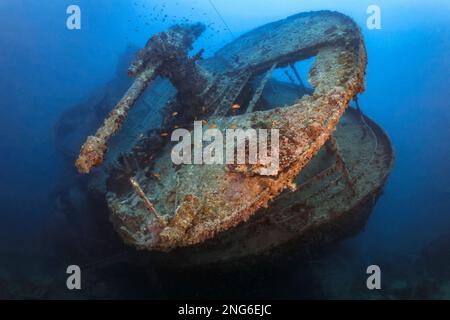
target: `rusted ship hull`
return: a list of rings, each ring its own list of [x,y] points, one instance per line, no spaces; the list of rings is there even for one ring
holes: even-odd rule
[[[285,189],[294,185],[293,180],[329,138],[351,99],[365,88],[366,52],[360,30],[352,20],[342,14],[324,11],[299,14],[254,30],[242,36],[218,51],[214,57],[197,63],[200,54],[190,58],[185,53],[195,39],[202,31],[202,26],[176,26],[152,37],[131,66],[130,73],[136,76],[136,80],[95,134],[86,140],[76,164],[79,171],[85,173],[103,162],[109,138],[120,129],[131,107],[156,75],[167,77],[177,89],[177,96],[165,108],[166,113],[185,115],[172,121],[165,117],[163,125],[190,127],[190,122],[203,115],[208,123],[223,132],[234,127],[241,129],[274,129],[280,131],[279,160],[276,170],[269,171],[265,163],[231,165],[174,165],[171,158],[170,132],[164,132],[166,139],[148,137],[138,147],[144,155],[134,151],[130,156],[137,165],[129,172],[119,173],[120,179],[110,179],[107,201],[112,212],[112,222],[125,241],[141,249],[169,251],[175,248],[193,245],[214,237],[219,233],[234,227],[253,216],[259,208],[265,207]],[[309,73],[309,80],[315,88],[312,92],[287,107],[255,111],[255,105],[260,99],[266,83],[275,67],[288,65],[315,55],[315,62]],[[250,80],[261,74],[265,75],[251,97],[239,114],[228,114]],[[150,167],[156,180],[145,175]],[[148,148],[159,143],[161,147],[155,152],[154,148]]]
[[[341,169],[334,153],[325,147],[316,155],[296,179],[299,187],[295,192],[286,191],[270,204],[268,208],[262,209],[248,221],[199,245],[175,250],[158,256],[161,260],[177,266],[187,266],[225,264],[232,264],[255,259],[269,259],[285,255],[301,255],[328,244],[336,242],[358,233],[363,229],[378,198],[382,192],[384,184],[392,168],[394,157],[394,152],[389,138],[382,128],[355,109],[349,108],[338,126],[334,136],[343,153],[350,178],[350,182]]]
[[[366,51],[360,30],[350,18],[335,12],[323,11],[299,14],[252,30],[224,47],[211,58],[202,61],[200,52],[192,57],[186,55],[193,42],[204,30],[203,25],[177,26],[153,36],[139,53],[129,69],[129,74],[137,78],[94,135],[88,137],[75,164],[82,174],[107,160],[110,137],[120,131],[127,122],[127,116],[148,86],[152,87],[159,77],[168,78],[176,92],[164,105],[161,124],[152,130],[139,132],[139,137],[125,154],[113,150],[112,160],[101,170],[107,181],[105,191],[113,225],[125,242],[141,249],[156,251],[176,251],[168,257],[184,256],[182,260],[200,264],[239,259],[247,256],[264,254],[310,235],[325,235],[321,230],[330,226],[351,230],[352,221],[361,221],[380,189],[391,167],[393,156],[389,140],[382,130],[358,111],[350,110],[343,116],[351,100],[365,88]],[[206,164],[176,164],[171,160],[173,144],[170,140],[171,131],[179,127],[191,129],[195,119],[203,119],[204,124],[223,132],[231,128],[279,130],[279,166],[267,175],[267,163],[231,165],[226,163]],[[301,86],[279,82],[272,77],[274,68],[291,67]],[[305,87],[295,67],[295,62],[312,57],[316,58],[307,77],[313,88]],[[160,96],[170,96],[160,89]],[[313,242],[322,242],[312,236]],[[292,99],[285,104],[287,95]]]

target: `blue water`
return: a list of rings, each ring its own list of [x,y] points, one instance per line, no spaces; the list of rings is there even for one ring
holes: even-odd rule
[[[81,102],[99,86],[114,78],[119,57],[129,48],[142,47],[150,36],[185,18],[207,24],[209,28],[196,44],[194,49],[205,48],[205,56],[209,56],[226,43],[252,28],[304,11],[327,9],[339,11],[352,17],[362,29],[368,50],[367,91],[359,98],[363,111],[379,123],[391,137],[396,153],[395,166],[365,229],[353,238],[345,241],[309,266],[290,267],[289,278],[276,285],[269,279],[266,285],[255,285],[239,291],[243,297],[336,298],[450,298],[450,105],[449,100],[450,4],[447,0],[424,1],[376,0],[382,11],[382,30],[369,30],[366,26],[366,8],[375,1],[323,1],[275,0],[213,1],[228,28],[207,0],[134,0],[59,1],[1,0],[0,5],[0,153],[0,286],[0,297],[12,298],[33,297],[41,286],[48,287],[56,278],[65,276],[65,270],[50,262],[52,248],[40,241],[46,236],[46,224],[53,209],[52,194],[69,170],[55,149],[54,125],[62,112]],[[371,264],[379,264],[383,273],[383,290],[369,292],[365,287],[365,268]],[[79,5],[82,11],[82,29],[69,31],[66,27],[66,8],[73,3]],[[149,297],[172,297],[179,288],[161,285],[158,290],[141,288],[140,294]],[[102,297],[102,292],[69,293],[56,290],[51,297]],[[188,285],[181,291],[188,295],[202,297],[202,291]],[[120,297],[134,297],[123,280],[120,285]],[[226,292],[234,292],[232,288],[222,285]]]

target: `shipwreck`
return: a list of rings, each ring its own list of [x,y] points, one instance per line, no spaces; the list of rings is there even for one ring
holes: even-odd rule
[[[202,50],[189,56],[193,43],[206,28],[201,24],[172,26],[169,30],[153,35],[137,55],[127,71],[134,79],[129,88],[93,135],[89,136],[81,148],[76,164],[78,171],[85,174],[93,171],[94,184],[104,193],[110,212],[110,220],[124,241],[140,249],[156,251],[174,251],[198,263],[238,258],[251,254],[260,254],[296,241],[320,242],[339,238],[340,230],[357,230],[364,224],[392,167],[393,151],[389,138],[379,126],[361,112],[355,97],[365,89],[367,55],[361,31],[351,18],[336,12],[322,11],[298,14],[257,28],[241,36],[217,51],[213,57],[202,59]],[[174,164],[171,160],[171,133],[178,128],[193,129],[194,121],[202,121],[205,126],[223,131],[232,128],[279,129],[279,166],[275,172],[263,175],[266,163],[236,164]],[[307,87],[294,64],[313,56],[315,60],[307,78],[312,87]],[[274,69],[288,69],[289,83],[273,77]],[[151,127],[149,117],[159,112],[161,116]]]

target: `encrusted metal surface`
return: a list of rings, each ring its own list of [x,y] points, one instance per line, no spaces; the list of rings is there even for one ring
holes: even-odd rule
[[[205,119],[206,124],[222,131],[231,128],[279,129],[280,137],[279,170],[269,176],[261,174],[265,168],[263,164],[247,165],[174,165],[170,159],[172,145],[168,142],[169,132],[164,132],[160,151],[153,155],[152,164],[153,178],[147,178],[145,170],[135,169],[130,174],[166,222],[161,223],[138,196],[130,184],[120,192],[113,187],[106,197],[112,211],[111,220],[123,238],[138,248],[164,250],[200,243],[248,219],[260,208],[264,207],[287,187],[292,187],[295,178],[329,138],[351,99],[364,89],[365,73],[367,60],[365,48],[360,30],[352,20],[342,14],[324,11],[300,14],[251,31],[218,51],[215,57],[196,63],[201,53],[190,60],[181,55],[166,59],[160,65],[153,61],[138,77],[157,65],[156,72],[170,79],[178,90],[177,99],[167,106],[167,114],[179,113],[185,124],[196,117]],[[315,88],[313,94],[305,96],[294,104],[284,108],[226,116],[247,82],[256,75],[271,69],[273,65],[284,66],[312,56],[317,57],[309,75],[309,81]],[[100,150],[83,147],[81,158],[84,150],[104,152],[106,144],[101,144]],[[163,121],[166,126],[176,124],[169,116]],[[78,166],[81,172],[88,172],[88,167]],[[89,166],[102,162],[89,160]],[[116,128],[105,135],[100,132],[99,136],[109,136]]]
[[[385,132],[372,121],[353,108],[349,108],[341,119],[334,134],[334,146],[325,146],[314,157],[295,180],[297,191],[286,190],[270,204],[268,208],[262,209],[246,222],[194,247],[175,250],[171,257],[164,257],[177,265],[198,265],[229,262],[275,252],[292,254],[292,250],[297,254],[306,253],[311,249],[352,235],[363,227],[373,206],[382,190],[385,181],[391,170],[394,158],[394,153],[389,139]],[[345,168],[341,165],[345,162]]]

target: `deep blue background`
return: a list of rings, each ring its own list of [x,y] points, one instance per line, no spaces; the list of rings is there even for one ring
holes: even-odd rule
[[[360,99],[363,110],[385,128],[392,139],[396,152],[395,166],[386,186],[384,195],[379,201],[365,230],[356,237],[343,243],[338,249],[323,260],[319,272],[334,271],[322,283],[330,298],[349,295],[342,289],[350,279],[363,275],[368,264],[374,263],[391,270],[392,278],[422,278],[421,271],[410,268],[411,264],[432,241],[450,238],[450,130],[449,75],[450,3],[446,1],[338,1],[265,0],[213,0],[231,30],[231,35],[207,0],[135,1],[118,0],[66,1],[1,0],[0,7],[0,272],[8,254],[25,252],[39,257],[39,252],[30,253],[34,240],[39,234],[44,216],[51,210],[49,196],[64,169],[55,152],[53,141],[53,125],[62,111],[79,102],[97,86],[113,77],[117,60],[130,44],[143,46],[150,35],[186,18],[212,25],[197,43],[196,48],[205,47],[207,56],[234,37],[257,26],[303,11],[323,9],[336,10],[349,15],[361,26],[366,41],[369,58],[367,77],[367,90]],[[70,31],[66,29],[66,7],[77,3],[82,9],[82,30]],[[382,8],[382,30],[368,30],[366,26],[366,7],[374,2]],[[437,281],[449,290],[438,295],[450,297],[450,278],[441,275]],[[299,294],[289,290],[290,296],[304,296],[299,287]]]

